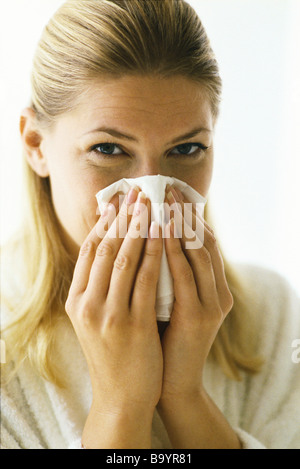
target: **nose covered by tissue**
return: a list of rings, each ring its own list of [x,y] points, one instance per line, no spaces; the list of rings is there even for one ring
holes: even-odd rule
[[[158,175],[152,176],[145,176],[137,178],[123,178],[108,186],[96,194],[99,209],[101,214],[108,203],[115,194],[119,192],[126,194],[132,186],[138,186],[145,194],[151,202],[151,221],[155,221],[161,225],[164,218],[164,209],[165,191],[167,184],[175,187],[179,189],[189,202],[197,205],[197,210],[203,211],[206,203],[206,199],[186,183],[176,178]],[[157,321],[169,321],[173,307],[174,299],[173,279],[168,264],[164,243],[163,244],[163,251],[161,261],[160,274],[157,288],[156,305]]]

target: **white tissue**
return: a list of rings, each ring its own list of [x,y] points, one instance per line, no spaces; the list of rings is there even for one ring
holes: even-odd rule
[[[182,193],[191,203],[195,203],[204,209],[206,199],[186,183],[176,178],[158,175],[152,176],[145,176],[137,178],[123,178],[108,186],[96,194],[99,209],[101,214],[113,195],[119,192],[127,193],[130,187],[137,185],[144,192],[151,202],[151,221],[155,220],[161,225],[164,219],[164,215],[163,211],[165,195],[165,189],[167,184],[178,188]],[[169,267],[165,250],[164,244],[161,262],[160,274],[157,289],[156,305],[157,321],[169,321],[173,306],[174,298],[173,279]]]

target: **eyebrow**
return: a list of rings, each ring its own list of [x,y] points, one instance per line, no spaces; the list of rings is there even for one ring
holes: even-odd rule
[[[122,133],[119,131],[115,129],[106,127],[101,127],[88,132],[85,135],[92,133],[101,132],[106,133],[114,137],[131,141],[137,142],[136,138],[130,135]],[[207,128],[201,127],[199,128],[193,129],[193,130],[178,137],[168,143],[168,145],[173,144],[175,144],[183,140],[190,139],[203,132],[210,133],[212,132],[212,130]]]

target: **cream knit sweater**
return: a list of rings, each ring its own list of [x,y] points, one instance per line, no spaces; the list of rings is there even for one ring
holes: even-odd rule
[[[225,377],[218,365],[211,361],[206,364],[204,380],[207,391],[223,413],[240,438],[243,448],[248,449],[300,449],[300,365],[299,361],[300,355],[292,346],[296,339],[300,339],[300,301],[296,293],[280,275],[266,269],[254,266],[238,265],[241,275],[246,278],[250,290],[253,294],[253,309],[259,313],[261,322],[258,330],[253,332],[258,335],[260,346],[259,351],[265,358],[265,364],[261,373],[254,376],[244,375],[244,379],[240,382],[233,381]],[[61,390],[38,376],[30,369],[23,367],[13,381],[5,388],[1,389],[1,449],[73,449],[80,448],[81,435],[91,403],[91,387],[86,363],[72,326],[67,319],[60,328],[58,334],[58,340],[61,345],[58,354],[58,360],[63,367],[69,388]],[[167,449],[171,447],[166,431],[159,416],[156,412],[153,420],[152,449]]]

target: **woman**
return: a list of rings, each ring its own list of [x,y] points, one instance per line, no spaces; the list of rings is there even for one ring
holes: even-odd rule
[[[191,7],[182,0],[96,0],[81,1],[69,0],[58,10],[45,29],[36,51],[32,76],[32,104],[21,114],[20,127],[24,152],[28,205],[22,233],[5,252],[13,275],[5,277],[4,335],[8,358],[3,370],[2,407],[2,448],[291,448],[300,446],[299,415],[299,370],[291,359],[291,342],[299,335],[299,300],[282,278],[263,269],[229,265],[221,254],[206,208],[204,220],[194,209],[191,230],[200,222],[204,230],[204,245],[197,249],[185,249],[185,231],[179,239],[173,220],[165,228],[165,237],[157,224],[150,224],[150,203],[138,186],[131,189],[121,205],[116,196],[110,201],[117,211],[113,216],[97,213],[95,194],[118,179],[160,174],[183,180],[204,197],[208,195],[213,169],[213,136],[221,94],[221,82],[217,64],[201,22]],[[170,322],[164,327],[156,321],[155,302],[163,242],[174,284],[175,300]],[[168,187],[165,201],[179,210],[187,201],[179,191]],[[131,227],[142,220],[147,212],[148,234],[146,238],[131,236]],[[129,227],[125,238],[109,236],[109,229],[116,225]],[[106,226],[106,236],[98,237]]]

